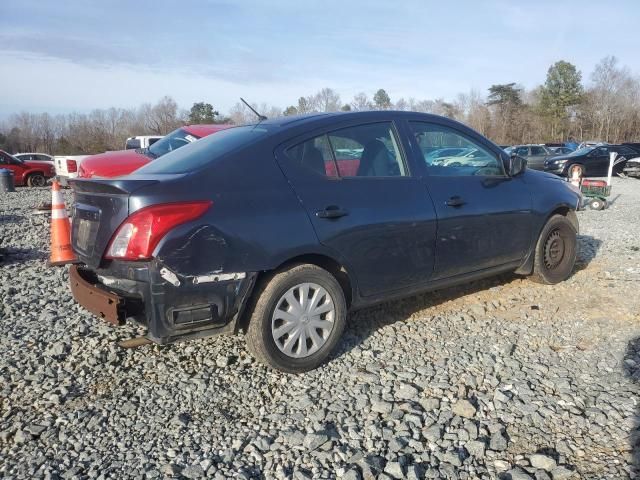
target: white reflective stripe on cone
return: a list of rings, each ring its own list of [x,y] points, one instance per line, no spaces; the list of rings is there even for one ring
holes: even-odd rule
[[[61,208],[63,209],[52,209],[51,212],[51,218],[54,219],[64,219],[68,218],[67,212],[65,208]]]
[[[53,191],[52,194],[52,205],[64,205],[64,200],[62,192],[58,191]]]

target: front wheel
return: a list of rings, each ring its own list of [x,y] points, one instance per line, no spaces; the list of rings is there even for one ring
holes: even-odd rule
[[[598,198],[594,198],[589,201],[589,205],[590,209],[595,210],[602,210],[606,208],[607,204],[606,200]]]
[[[347,310],[344,294],[340,285],[332,274],[316,265],[300,264],[276,274],[256,290],[253,304],[248,311],[249,321],[246,333],[246,340],[248,349],[256,359],[275,369],[289,373],[299,373],[314,369],[326,360],[337,344],[345,327]]]
[[[585,170],[583,165],[578,164],[574,164],[569,167],[567,174],[568,178],[570,179],[575,177],[582,178],[584,177]]]
[[[577,249],[577,233],[573,225],[566,216],[554,215],[547,222],[541,232],[535,248],[534,267],[531,279],[536,282],[544,284],[555,284],[565,280],[571,275],[575,264]]]

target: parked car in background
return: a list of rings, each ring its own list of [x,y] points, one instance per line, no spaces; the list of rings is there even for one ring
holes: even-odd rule
[[[618,153],[617,163],[614,167],[613,172],[615,174],[622,172],[627,160],[639,156],[640,152],[627,145],[616,145],[605,144],[601,145],[584,147],[573,152],[567,155],[563,155],[551,158],[545,161],[544,170],[561,176],[572,176],[573,172],[577,173],[580,177],[592,176],[590,177],[607,176],[610,160],[610,153],[614,152]]]
[[[49,164],[53,166],[54,164],[54,156],[42,153],[17,153],[13,155],[17,159],[24,161],[35,161],[44,162]]]
[[[125,145],[125,150],[132,149],[148,148],[157,141],[163,137],[161,136],[152,136],[146,135],[148,136],[136,136],[127,138]]]
[[[637,158],[629,159],[623,169],[623,173],[629,177],[633,177],[640,178],[640,158],[636,157]]]
[[[552,151],[554,155],[564,155],[574,152],[572,151],[575,151],[568,147],[561,146],[559,147],[548,147],[548,149]]]
[[[543,170],[545,161],[546,160],[556,155],[551,149],[543,145],[536,145],[531,144],[527,145],[519,145],[513,146],[509,153],[510,154],[514,153],[519,156],[527,160],[527,167],[537,170]]]
[[[586,147],[590,147],[602,145],[606,145],[609,143],[600,141],[591,140],[589,141],[584,141],[580,143],[576,149],[577,150],[579,150]]]
[[[47,179],[52,178],[55,174],[54,167],[47,162],[39,161],[23,161],[4,151],[0,150],[0,168],[12,171],[14,175],[14,182],[16,186],[42,187],[46,185]]]
[[[68,186],[68,179],[76,178],[78,175],[79,164],[89,155],[54,155],[54,162],[56,175],[62,186]]]
[[[144,165],[170,152],[211,134],[231,127],[232,125],[214,124],[212,125],[186,125],[175,130],[154,143],[150,147],[133,150],[113,151],[91,156],[83,160],[79,168],[78,177],[87,178],[97,177],[110,178],[129,174]]]
[[[73,247],[82,264],[70,267],[70,285],[75,299],[91,312],[116,325],[131,317],[146,326],[149,339],[162,344],[244,329],[249,350],[262,362],[286,372],[302,372],[319,366],[337,346],[344,328],[348,310],[504,272],[518,272],[546,284],[561,282],[572,273],[576,255],[577,215],[581,195],[572,185],[553,176],[527,169],[522,157],[509,156],[477,132],[448,118],[412,112],[368,112],[328,113],[279,118],[225,130],[161,156],[130,175],[115,179],[74,179]],[[443,149],[461,147],[475,155],[458,157],[457,163],[431,164],[424,154],[427,148]],[[344,172],[336,159],[348,156],[351,170]]]

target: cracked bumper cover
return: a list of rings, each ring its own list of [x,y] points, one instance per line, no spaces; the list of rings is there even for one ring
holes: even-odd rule
[[[148,338],[159,344],[171,343],[178,340],[234,332],[256,278],[257,273],[218,273],[205,278],[184,276],[174,273],[176,281],[167,281],[166,268],[156,260],[149,262],[112,262],[108,268],[94,270],[81,266],[72,266],[70,272],[70,284],[72,293],[77,302],[95,315],[115,325],[121,325],[128,317],[148,328]]]

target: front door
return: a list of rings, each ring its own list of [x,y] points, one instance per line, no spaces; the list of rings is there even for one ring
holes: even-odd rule
[[[361,295],[366,297],[394,292],[428,282],[434,267],[434,248],[436,228],[436,216],[433,205],[421,180],[413,176],[401,140],[392,121],[352,126],[321,132],[301,138],[282,147],[277,153],[278,160],[305,209],[321,243],[335,252],[354,275]]]
[[[409,121],[409,128],[415,140],[414,149],[417,157],[425,162],[427,175],[424,180],[433,199],[438,219],[434,279],[445,278],[499,266],[523,260],[532,242],[531,217],[531,196],[522,176],[511,178],[506,175],[499,152],[481,137],[471,131],[467,132],[435,123]],[[462,146],[463,150],[454,155],[433,160],[421,153],[433,148],[445,148]]]

